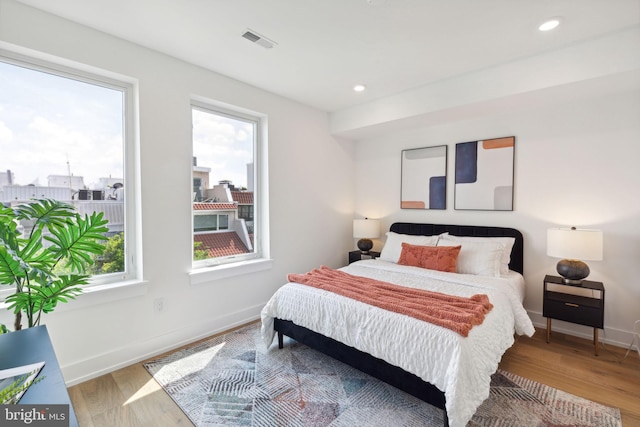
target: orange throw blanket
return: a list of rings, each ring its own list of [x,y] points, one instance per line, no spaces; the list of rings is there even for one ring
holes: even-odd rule
[[[306,285],[325,290],[387,310],[406,315],[450,329],[465,337],[474,325],[478,325],[482,323],[486,315],[493,307],[486,294],[478,294],[468,298],[455,296],[419,289],[405,287],[369,278],[353,275],[323,266],[304,274],[288,274],[288,281]]]

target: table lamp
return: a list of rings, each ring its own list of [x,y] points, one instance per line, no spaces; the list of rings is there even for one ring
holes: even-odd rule
[[[353,237],[360,239],[357,243],[358,249],[364,254],[368,254],[373,247],[373,241],[370,239],[379,237],[380,224],[379,220],[366,219],[359,219],[353,220]]]
[[[603,260],[603,233],[599,230],[577,229],[574,227],[569,228],[556,228],[548,229],[547,234],[547,255],[552,257],[561,258],[556,267],[557,271],[563,278],[563,283],[574,285],[580,285],[583,279],[589,275],[590,270],[587,264],[583,260]]]

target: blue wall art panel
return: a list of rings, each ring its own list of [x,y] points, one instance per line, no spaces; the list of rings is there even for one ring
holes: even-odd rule
[[[474,141],[475,142],[469,142],[456,144],[455,183],[472,183],[477,181],[477,150],[478,142]]]
[[[446,176],[439,176],[430,178],[429,197],[429,205],[430,209],[446,209]]]
[[[446,181],[447,159],[447,145],[439,146],[402,150],[401,173],[401,209],[446,209]]]
[[[455,197],[454,206],[456,210],[493,210],[508,211],[513,210],[514,153],[515,145],[515,136],[460,143],[456,144],[455,189]]]

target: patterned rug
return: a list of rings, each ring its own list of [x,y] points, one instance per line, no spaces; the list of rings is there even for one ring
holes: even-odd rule
[[[260,339],[258,325],[251,325],[237,331],[206,341],[144,364],[147,369],[196,426],[301,426],[348,426],[443,426],[442,411],[361,372],[285,337],[285,349],[279,350],[275,344],[266,350]],[[492,378],[490,397],[481,405],[468,427],[493,426],[508,427],[547,426],[622,427],[619,410],[592,402],[503,371],[498,371]]]

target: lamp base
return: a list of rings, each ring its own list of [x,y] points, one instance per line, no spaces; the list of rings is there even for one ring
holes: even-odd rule
[[[369,252],[373,247],[373,241],[370,239],[363,238],[358,241],[357,244],[358,249],[364,254],[368,254]]]
[[[563,277],[563,282],[567,284],[575,285],[579,285],[582,283],[582,279],[586,278],[590,274],[590,270],[587,264],[579,260],[575,260],[563,259],[557,263],[556,271]]]

